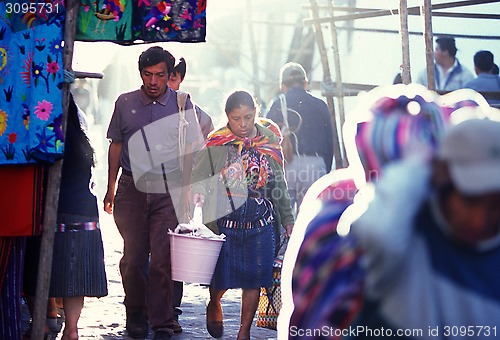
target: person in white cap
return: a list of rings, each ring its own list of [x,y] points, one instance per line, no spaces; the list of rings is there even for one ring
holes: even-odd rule
[[[359,239],[363,247],[366,276],[364,307],[355,324],[350,326],[357,338],[371,338],[377,336],[398,336],[406,338],[433,339],[448,339],[468,337],[476,339],[495,338],[500,335],[500,274],[498,267],[500,255],[500,122],[487,119],[470,119],[451,127],[444,138],[432,163],[414,156],[399,163],[394,163],[386,169],[375,190],[375,195],[364,214],[353,223],[351,230]]]

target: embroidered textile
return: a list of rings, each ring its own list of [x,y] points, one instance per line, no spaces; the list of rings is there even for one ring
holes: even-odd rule
[[[205,144],[205,147],[221,145],[237,145],[240,154],[244,147],[245,149],[254,148],[261,153],[269,156],[283,166],[283,157],[281,147],[278,142],[274,143],[270,143],[268,137],[263,135],[258,135],[253,138],[241,138],[233,134],[231,130],[227,126],[211,133],[208,138]],[[276,134],[278,133],[271,129],[271,130]]]
[[[53,0],[49,2],[17,1],[0,2],[0,40],[0,151],[0,164],[23,164],[43,161],[51,163],[62,156],[63,150],[62,115],[62,92],[59,87],[63,80],[63,57],[62,50],[64,12],[63,0]],[[30,8],[36,9],[35,13],[30,13]]]
[[[227,188],[230,188],[236,192],[240,191],[248,195],[258,195],[260,190],[265,186],[273,175],[270,165],[266,157],[255,149],[243,149],[240,154],[237,146],[233,145],[228,150],[228,156],[225,164],[221,171],[221,180],[225,179]]]
[[[205,42],[206,28],[206,0],[85,0],[81,0],[78,17],[77,40],[92,41],[110,41],[127,44],[135,41],[156,42],[174,41],[185,42]]]

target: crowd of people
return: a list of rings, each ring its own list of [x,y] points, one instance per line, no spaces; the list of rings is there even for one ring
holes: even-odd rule
[[[491,107],[499,103],[494,99],[486,101],[476,92],[500,92],[498,71],[491,51],[478,51],[473,58],[477,78],[457,60],[455,40],[447,36],[436,39],[435,62],[435,89],[446,92],[469,88],[471,92],[451,92],[449,98],[427,90],[426,72],[420,74],[416,84],[379,87],[360,97],[358,109],[346,122],[343,135],[350,166],[345,169],[334,169],[334,131],[327,104],[309,92],[307,72],[299,63],[288,62],[280,69],[280,93],[263,113],[249,90],[234,90],[225,100],[226,125],[214,127],[211,117],[179,87],[186,75],[187,63],[159,46],[148,47],[139,57],[138,69],[142,84],[139,89],[118,95],[106,135],[109,140],[107,190],[102,204],[105,212],[112,215],[123,240],[123,254],[119,266],[124,292],[127,336],[144,339],[152,329],[155,340],[169,339],[182,331],[182,305],[183,283],[172,280],[168,232],[189,221],[195,205],[203,208],[203,223],[215,233],[226,235],[209,289],[206,311],[207,332],[216,339],[224,335],[224,314],[220,303],[227,289],[242,289],[239,340],[250,339],[261,288],[272,286],[274,259],[284,239],[289,239],[282,270],[282,306],[278,326],[278,338],[305,339],[393,336],[412,338],[459,338],[464,330],[475,338],[486,338],[500,330],[500,275],[495,270],[500,257],[500,112]],[[64,340],[78,340],[78,322],[86,297],[106,297],[107,285],[97,200],[92,183],[94,152],[86,134],[81,111],[73,100],[70,108],[55,240],[48,317],[55,318],[57,302],[65,313]],[[0,238],[1,339],[23,339],[19,313],[22,290],[28,303],[35,294],[38,251],[23,238]],[[26,250],[34,253],[24,261]]]

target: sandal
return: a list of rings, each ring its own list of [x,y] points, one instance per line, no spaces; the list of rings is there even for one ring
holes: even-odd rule
[[[209,333],[213,338],[221,338],[223,334],[223,323],[222,318],[223,320],[222,308],[219,302],[209,301],[206,307],[206,326]],[[218,303],[217,310],[214,312],[213,308],[209,308],[211,305],[211,303]]]
[[[59,322],[59,317],[48,317],[46,321],[49,331],[56,334],[60,332],[62,328],[62,323]]]

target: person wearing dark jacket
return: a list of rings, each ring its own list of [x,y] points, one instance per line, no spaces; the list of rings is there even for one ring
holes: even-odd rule
[[[286,175],[290,193],[292,207],[297,204],[296,211],[298,211],[303,198],[308,188],[320,177],[331,171],[333,160],[333,127],[328,108],[325,102],[315,97],[307,91],[308,80],[304,68],[299,64],[291,62],[282,66],[280,73],[280,84],[283,94],[274,100],[265,116],[278,124],[285,135],[290,132],[294,155],[292,160],[285,165]],[[288,123],[284,120],[283,109],[287,112]]]

